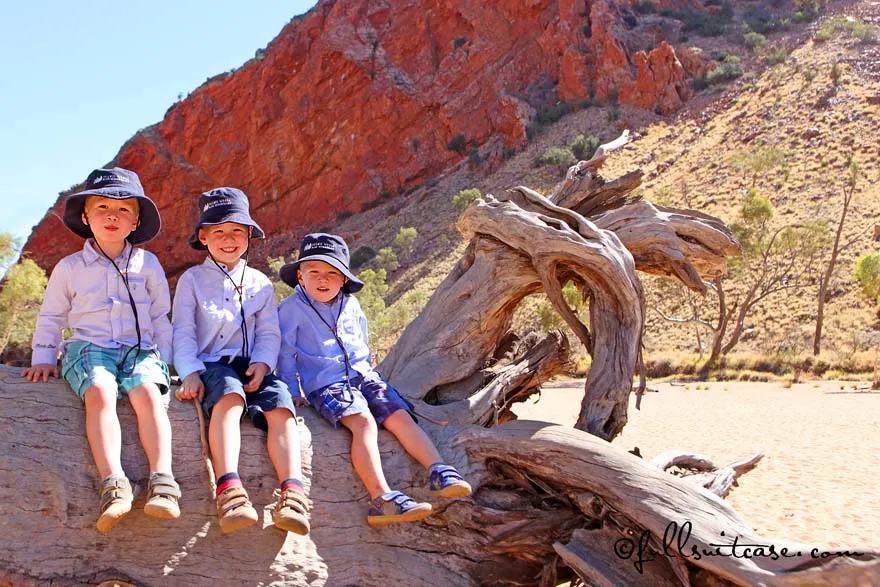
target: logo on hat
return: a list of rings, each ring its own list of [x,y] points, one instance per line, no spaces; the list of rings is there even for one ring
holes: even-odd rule
[[[223,206],[232,205],[233,203],[232,199],[226,198],[220,198],[212,200],[208,200],[203,207],[202,210],[203,213],[209,210],[218,206]]]
[[[127,176],[121,175],[109,174],[111,175],[100,175],[92,178],[92,183],[101,183],[109,181],[116,181],[126,183],[130,183],[131,181]]]
[[[306,244],[303,248],[303,252],[308,251],[315,249],[320,249],[331,253],[335,252],[336,248],[331,243],[319,242],[311,242]]]

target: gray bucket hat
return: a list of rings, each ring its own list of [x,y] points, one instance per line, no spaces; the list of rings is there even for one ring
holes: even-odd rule
[[[161,219],[157,206],[145,193],[138,176],[135,172],[123,168],[116,167],[107,169],[96,169],[91,172],[85,182],[86,190],[66,196],[63,222],[68,228],[82,238],[90,238],[94,236],[92,230],[82,219],[86,198],[90,196],[99,196],[118,200],[136,198],[139,204],[138,224],[126,239],[132,244],[140,244],[148,241],[157,235],[161,228]]]
[[[261,239],[265,238],[264,232],[249,214],[249,201],[244,192],[236,188],[228,187],[221,187],[202,193],[199,197],[200,218],[189,240],[190,247],[199,250],[207,250],[206,246],[199,241],[198,234],[199,229],[204,226],[221,224],[231,222],[252,227],[251,238]]]
[[[356,293],[362,289],[364,285],[362,281],[356,278],[349,268],[350,259],[348,246],[342,238],[336,235],[321,233],[307,234],[302,240],[299,249],[299,256],[296,261],[285,265],[280,269],[279,276],[284,282],[293,287],[298,286],[297,271],[300,264],[306,261],[322,261],[332,266],[344,274],[347,279],[341,290],[345,293],[350,294]]]

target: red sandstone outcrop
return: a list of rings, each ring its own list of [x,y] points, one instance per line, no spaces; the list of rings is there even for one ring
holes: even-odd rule
[[[623,3],[607,0],[541,0],[460,3],[450,0],[321,0],[312,11],[291,21],[260,55],[234,72],[215,76],[168,110],[163,121],[139,132],[123,146],[113,163],[136,170],[162,213],[164,225],[160,238],[150,244],[172,276],[200,257],[185,246],[196,216],[196,194],[218,185],[233,185],[244,189],[251,198],[253,215],[269,234],[295,233],[332,220],[342,211],[357,212],[379,198],[416,186],[462,161],[473,148],[487,161],[498,162],[501,149],[525,144],[527,126],[537,112],[557,100],[573,101],[592,96],[669,113],[689,97],[688,75],[696,66],[683,67],[667,39],[659,16],[638,16]],[[61,226],[60,200],[33,231],[25,251],[46,269],[82,244]],[[664,6],[690,6],[690,1],[664,1]],[[456,136],[464,144],[454,150]]]

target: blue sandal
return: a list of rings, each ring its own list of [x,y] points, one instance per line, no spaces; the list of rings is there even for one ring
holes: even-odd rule
[[[444,498],[467,497],[472,494],[472,489],[469,483],[467,483],[454,467],[445,464],[432,467],[430,471],[429,488],[432,496]]]
[[[372,501],[370,509],[368,513],[367,520],[370,525],[379,526],[396,523],[419,521],[432,514],[432,507],[429,503],[417,502],[412,498],[398,491],[390,493],[390,499],[385,500],[381,495]]]

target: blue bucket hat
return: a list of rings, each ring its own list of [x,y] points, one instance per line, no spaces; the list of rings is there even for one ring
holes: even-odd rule
[[[115,167],[107,169],[96,169],[91,172],[85,182],[86,190],[66,196],[63,222],[68,228],[80,237],[88,239],[94,236],[92,230],[82,219],[87,196],[99,196],[118,200],[132,198],[137,198],[139,205],[138,224],[126,239],[133,245],[147,242],[158,234],[161,228],[161,220],[157,206],[145,193],[138,176],[135,172],[123,168]]]
[[[237,188],[227,187],[221,187],[202,193],[199,197],[200,218],[189,241],[191,247],[198,250],[207,250],[206,246],[199,241],[198,232],[201,227],[209,225],[215,225],[230,222],[252,227],[251,238],[264,239],[266,234],[251,217],[249,213],[249,202],[246,194]]]
[[[348,246],[342,238],[336,235],[321,233],[307,234],[302,240],[299,249],[299,256],[296,261],[285,265],[280,269],[279,276],[284,282],[293,287],[298,286],[297,271],[300,264],[306,261],[322,261],[332,266],[344,274],[347,279],[341,290],[347,294],[357,293],[363,288],[364,283],[355,277],[349,268],[350,259]]]

